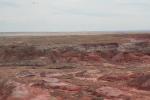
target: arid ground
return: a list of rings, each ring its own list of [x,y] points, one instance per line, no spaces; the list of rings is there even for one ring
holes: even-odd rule
[[[150,100],[150,34],[146,34],[130,34],[98,35],[91,35],[69,36],[12,36],[0,37],[0,100]]]

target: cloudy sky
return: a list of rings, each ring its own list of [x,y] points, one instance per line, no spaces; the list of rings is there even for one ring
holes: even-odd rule
[[[150,30],[150,0],[0,0],[0,31],[3,32],[15,32],[22,31],[26,32],[30,31],[47,31],[51,32],[56,31],[121,31],[126,30],[124,31],[137,30]]]

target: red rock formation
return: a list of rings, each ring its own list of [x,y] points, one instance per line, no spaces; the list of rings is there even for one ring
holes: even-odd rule
[[[4,46],[6,45],[0,46],[0,65],[17,65],[24,66],[22,65],[29,66],[43,66],[48,65],[54,63],[75,63],[80,61],[84,61],[89,62],[87,61],[102,62],[106,61],[108,62],[113,61],[121,63],[124,62],[133,62],[131,63],[138,62],[147,62],[147,58],[149,59],[150,48],[150,43],[148,42],[137,42],[133,43],[127,43],[119,44],[115,43],[97,44],[90,44],[70,45],[68,46],[64,45],[56,47],[52,47],[48,46],[45,48],[40,47],[42,46],[24,45],[10,45]]]

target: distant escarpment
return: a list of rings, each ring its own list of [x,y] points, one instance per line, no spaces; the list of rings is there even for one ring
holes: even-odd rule
[[[30,45],[24,44],[4,45],[0,45],[0,65],[3,66],[7,66],[11,65],[18,66],[45,66],[50,64],[59,63],[67,63],[86,62],[97,62],[99,63],[104,62],[121,63],[119,64],[128,63],[149,63],[150,59],[150,42],[146,42],[140,41],[139,42],[119,43],[103,43],[83,44],[61,45]]]

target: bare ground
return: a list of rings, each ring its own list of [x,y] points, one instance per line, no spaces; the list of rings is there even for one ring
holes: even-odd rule
[[[127,35],[100,35],[78,36],[58,36],[44,37],[46,36],[32,37],[27,36],[25,37],[0,37],[0,42],[0,100],[150,100],[150,34],[134,34],[130,35],[126,34]]]

